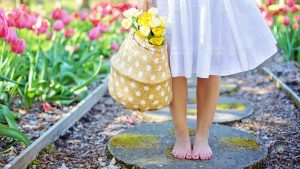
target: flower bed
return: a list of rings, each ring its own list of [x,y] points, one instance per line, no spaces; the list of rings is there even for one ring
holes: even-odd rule
[[[28,145],[37,138],[57,121],[62,118],[67,111],[87,96],[92,89],[98,86],[105,75],[109,70],[109,65],[105,62],[105,58],[109,58],[118,48],[119,45],[126,33],[124,29],[120,27],[120,20],[122,12],[132,6],[127,3],[119,3],[116,5],[110,3],[103,2],[96,4],[89,12],[76,12],[70,13],[62,8],[55,8],[48,17],[32,11],[27,6],[23,5],[10,11],[4,11],[4,9],[0,9],[0,44],[1,48],[0,65],[0,106],[0,148],[1,152],[0,163],[1,168],[8,162],[17,155]],[[26,144],[19,143],[15,141],[21,141]]]

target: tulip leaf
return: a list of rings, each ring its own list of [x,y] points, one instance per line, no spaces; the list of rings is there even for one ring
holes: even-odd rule
[[[3,136],[9,137],[15,139],[15,140],[23,142],[26,146],[29,146],[31,143],[29,139],[28,140],[27,136],[17,129],[10,127],[5,126],[0,124],[0,135]]]

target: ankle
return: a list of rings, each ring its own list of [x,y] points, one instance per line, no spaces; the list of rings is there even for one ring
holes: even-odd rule
[[[188,127],[179,127],[181,128],[178,127],[176,128],[175,129],[175,135],[178,136],[184,136],[189,135],[189,131]]]
[[[197,128],[195,134],[203,138],[204,138],[208,139],[209,137],[209,128]]]

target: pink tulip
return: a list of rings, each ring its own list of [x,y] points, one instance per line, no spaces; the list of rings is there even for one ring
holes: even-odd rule
[[[290,7],[290,11],[293,13],[295,13],[299,10],[298,9],[296,5],[292,5],[294,6]]]
[[[295,22],[300,23],[300,15],[296,16],[294,18]]]
[[[63,9],[59,8],[55,8],[52,12],[52,18],[55,19],[61,19],[67,15],[67,12]]]
[[[267,23],[269,26],[273,26],[274,24],[274,20],[272,15],[270,15],[272,14],[267,11],[263,11],[262,13],[264,17],[267,22]]]
[[[99,36],[100,34],[99,27],[95,27],[91,30],[90,31],[88,35],[90,40],[96,40]]]
[[[53,25],[53,29],[56,31],[61,31],[64,27],[64,23],[60,20],[56,20]]]
[[[72,17],[68,15],[66,15],[61,19],[64,24],[64,25],[68,25],[72,20]]]
[[[8,33],[8,25],[4,10],[1,8],[0,9],[0,38],[1,38],[5,37]]]
[[[290,19],[287,15],[284,19],[283,23],[285,26],[289,26],[291,23]]]
[[[286,2],[287,6],[291,7],[295,5],[295,0],[287,0]]]
[[[72,30],[74,29],[68,28],[70,29],[66,29],[65,32],[65,37],[67,38],[71,38],[69,37],[73,36],[74,31]]]
[[[80,11],[79,16],[82,21],[85,21],[87,19],[88,15],[88,13],[86,12],[81,12]]]
[[[16,8],[13,10],[9,13],[8,12],[7,18],[8,16],[8,24],[9,26],[13,26],[20,29],[30,27],[29,18],[29,14],[25,12],[18,8]]]
[[[31,29],[33,28],[37,21],[37,18],[40,16],[36,13],[30,13],[28,16],[28,20],[26,28]]]
[[[17,39],[16,42],[12,43],[11,42],[10,50],[15,53],[18,54],[22,54],[24,52],[26,47],[26,43],[24,39]]]
[[[44,19],[43,18],[39,16],[37,20],[37,21],[33,27],[35,31],[35,33],[40,34],[47,32],[48,28],[49,28],[50,24],[48,20]]]
[[[117,43],[113,43],[111,46],[111,50],[114,51],[118,51],[119,47],[119,46]]]
[[[4,38],[4,41],[8,43],[15,43],[17,40],[18,39],[16,31],[11,27],[8,28],[8,33],[7,34]]]

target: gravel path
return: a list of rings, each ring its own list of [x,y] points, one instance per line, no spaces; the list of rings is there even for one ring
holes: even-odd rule
[[[254,134],[258,136],[269,149],[269,156],[264,167],[268,169],[287,168],[300,168],[299,162],[300,154],[300,112],[288,97],[274,86],[270,81],[257,70],[253,70],[248,72],[232,76],[224,77],[224,81],[236,83],[241,86],[240,91],[227,95],[245,99],[249,101],[255,109],[254,115],[239,122],[234,123],[232,126],[243,130],[249,130]],[[53,149],[47,151],[42,153],[30,168],[59,168],[63,169],[68,168],[104,168],[108,169],[119,168],[126,168],[116,163],[114,158],[109,160],[104,151],[110,137],[133,125],[139,124],[148,120],[143,118],[141,114],[125,110],[116,103],[107,94],[97,105],[58,140],[53,145]]]

